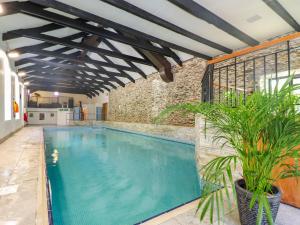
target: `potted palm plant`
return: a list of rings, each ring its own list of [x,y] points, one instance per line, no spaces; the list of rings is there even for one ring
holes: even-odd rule
[[[296,148],[300,143],[300,113],[295,109],[295,105],[299,103],[299,96],[292,94],[300,89],[300,85],[291,85],[292,76],[280,89],[276,87],[273,92],[257,91],[244,99],[235,94],[226,97],[231,98],[229,102],[235,102],[234,106],[223,103],[187,103],[170,106],[161,113],[157,120],[163,119],[171,113],[179,110],[203,115],[215,132],[215,141],[223,141],[234,149],[234,154],[217,157],[200,169],[203,189],[201,199],[198,206],[200,221],[209,213],[211,224],[216,217],[219,222],[224,210],[225,199],[231,200],[232,195],[237,202],[241,225],[249,225],[274,224],[279,207],[281,194],[279,189],[275,185],[277,180],[300,176],[300,150]],[[233,174],[238,164],[240,166],[242,179],[234,181]],[[291,165],[284,163],[289,158],[295,159],[295,164]],[[274,174],[274,168],[281,168],[279,174]],[[221,189],[219,192],[214,190]]]

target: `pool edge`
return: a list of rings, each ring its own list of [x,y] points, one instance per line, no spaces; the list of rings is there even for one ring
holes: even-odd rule
[[[195,145],[195,142],[185,140],[181,139],[177,139],[173,137],[166,136],[153,134],[148,133],[139,131],[134,131],[129,129],[119,128],[114,127],[107,125],[97,125],[99,126],[94,126],[91,128],[103,127],[107,129],[118,130],[118,131],[130,133],[139,135],[144,136],[146,136],[161,139],[176,142],[191,145]]]
[[[49,210],[48,199],[49,199],[48,194],[47,178],[46,167],[45,155],[44,136],[44,130],[42,126],[41,128],[41,133],[39,151],[39,164],[38,179],[37,190],[38,188],[37,195],[36,224],[39,225],[43,225],[47,224],[52,225],[50,222]]]
[[[178,206],[159,214],[155,216],[149,218],[134,225],[158,225],[168,221],[178,216],[179,215],[186,213],[187,211],[195,209],[195,213],[200,197],[199,197],[186,203],[184,203]]]
[[[59,128],[64,129],[80,127],[85,127],[93,129],[97,129],[102,128],[120,131],[121,132],[125,132],[133,134],[155,138],[166,140],[189,145],[195,146],[195,141],[191,141],[189,140],[183,139],[167,136],[157,134],[153,134],[145,132],[138,131],[134,130],[115,127],[107,125],[100,124],[98,125],[94,125],[90,126],[86,125],[81,125],[63,126],[48,126],[43,128],[46,129],[52,129]]]
[[[46,202],[47,214],[47,225],[54,225],[53,220],[52,210],[51,195],[51,189],[50,182],[48,178],[48,175],[46,163],[46,155],[45,136],[45,127],[42,127],[42,147],[41,145],[42,150],[41,154],[42,160],[41,164],[42,162],[43,168],[42,166],[44,176],[43,179],[43,185],[45,188],[45,192],[46,198],[44,201]]]

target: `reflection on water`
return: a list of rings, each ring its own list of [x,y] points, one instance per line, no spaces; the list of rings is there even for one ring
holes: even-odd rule
[[[54,149],[52,154],[51,155],[53,158],[53,162],[52,160],[53,164],[56,164],[58,160],[59,154],[58,150],[56,149]]]
[[[200,196],[199,184],[194,159],[194,146],[165,140],[106,129],[76,128],[65,128],[61,129],[46,129],[45,135],[47,168],[48,176],[50,180],[52,192],[53,216],[55,225],[129,225],[134,224]]]

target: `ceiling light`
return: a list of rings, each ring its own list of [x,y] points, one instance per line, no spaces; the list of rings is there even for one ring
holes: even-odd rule
[[[20,54],[18,52],[14,51],[10,52],[8,52],[8,57],[11,58],[16,58],[20,56]]]
[[[59,92],[54,92],[55,97],[56,96],[59,96]]]
[[[18,76],[21,77],[23,77],[27,74],[25,72],[21,71],[22,72],[18,72]]]
[[[31,83],[27,81],[28,82],[24,82],[24,85],[27,86]]]

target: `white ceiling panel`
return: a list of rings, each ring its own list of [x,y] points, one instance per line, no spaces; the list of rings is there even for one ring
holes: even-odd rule
[[[24,37],[19,38],[13,39],[12,39],[8,41],[5,42],[8,48],[8,50],[9,50],[25,46],[29,46],[39,44],[43,42],[41,41],[40,41]]]
[[[50,47],[43,49],[49,51],[53,51],[66,47],[62,45],[55,45]]]
[[[0,32],[3,33],[12,30],[28,28],[32,28],[45,25],[49,23],[47,21],[29,16],[24,14],[14,14],[12,15],[4,16],[0,17]]]
[[[63,37],[69,36],[77,33],[80,33],[80,31],[75,29],[69,28],[63,28],[59,29],[43,33],[45,34],[53,36],[62,38]]]
[[[165,0],[153,0],[149,1],[131,0],[125,0],[128,2],[142,9],[171,23],[191,32],[209,40],[227,47],[233,49],[240,48],[246,45],[234,37],[204,21],[200,20],[192,15],[180,9],[180,8]],[[219,3],[222,1],[218,1]]]
[[[195,50],[207,55],[217,55],[221,53],[221,52],[208,46],[195,41],[169,30],[145,20],[124,11],[98,0],[89,0],[90,4],[86,4],[84,1],[76,0],[60,0],[60,1],[81,9],[110,20],[129,27],[143,32],[148,34],[162,39],[169,42],[191,49]],[[161,7],[158,4],[157,7]]]
[[[200,0],[193,0],[200,4],[209,10],[247,34],[253,38],[261,42],[292,31],[293,29],[264,3],[262,0],[227,0],[222,1]],[[253,22],[249,22],[247,21],[257,15],[261,18]],[[297,7],[300,12],[300,3]]]

